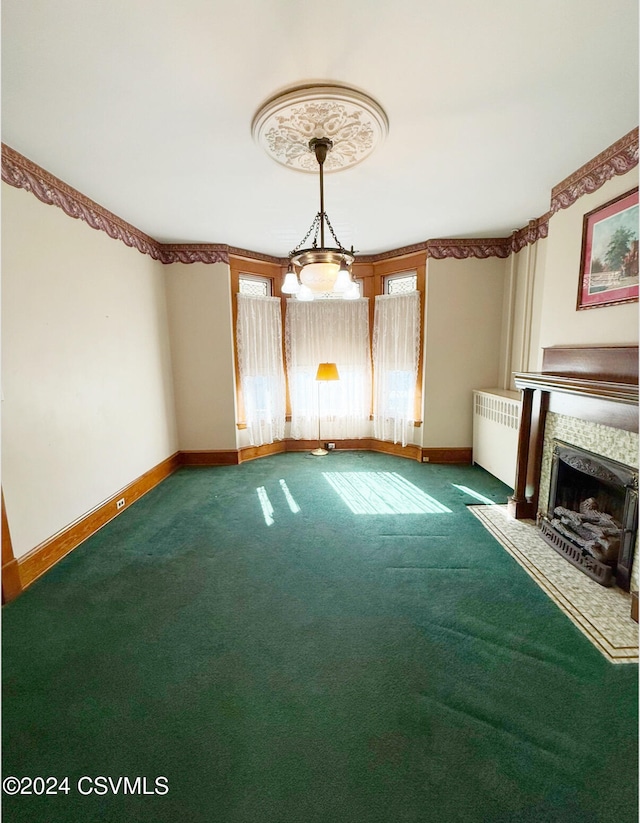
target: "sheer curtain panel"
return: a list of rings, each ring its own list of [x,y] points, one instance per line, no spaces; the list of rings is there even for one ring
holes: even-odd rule
[[[281,302],[279,298],[251,296],[239,294],[237,298],[237,346],[241,388],[248,434],[251,445],[260,445],[284,439],[286,394],[282,346],[282,321]]]
[[[322,434],[329,439],[361,438],[368,435],[371,391],[371,367],[369,341],[369,307],[366,299],[348,301],[327,299],[310,302],[287,300],[285,338],[291,412],[291,436],[295,439],[317,439],[320,417]],[[340,380],[320,384],[314,379],[320,362],[336,362]]]
[[[375,304],[373,344],[374,390],[373,414],[374,418],[374,437],[406,445],[414,424],[414,405],[419,357],[420,335],[420,291],[407,294],[377,296]]]

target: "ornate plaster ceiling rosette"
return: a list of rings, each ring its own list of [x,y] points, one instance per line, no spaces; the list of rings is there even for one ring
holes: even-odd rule
[[[362,162],[388,134],[388,119],[382,107],[368,95],[349,87],[337,84],[321,83],[293,87],[269,99],[260,108],[252,121],[252,133],[255,140],[277,162],[291,169],[317,174],[318,165],[314,155],[309,148],[309,141],[313,138],[328,137],[334,144],[323,165],[326,172],[343,170]]]

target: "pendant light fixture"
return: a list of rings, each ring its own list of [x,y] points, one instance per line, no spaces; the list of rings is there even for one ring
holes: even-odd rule
[[[309,148],[315,155],[319,168],[320,208],[304,238],[289,254],[289,267],[281,290],[286,294],[296,294],[299,299],[313,299],[313,294],[333,291],[343,295],[353,286],[350,269],[355,259],[353,248],[349,251],[342,246],[335,233],[324,208],[324,162],[334,143],[327,137],[314,138],[309,141]],[[337,246],[325,247],[325,225]],[[297,280],[296,269],[299,269],[300,285]],[[311,238],[311,245],[303,245]]]
[[[263,103],[253,118],[252,131],[255,141],[279,164],[300,172],[313,173],[319,168],[320,208],[304,238],[289,254],[289,263],[282,287],[283,294],[295,295],[298,300],[313,300],[315,294],[331,292],[344,299],[360,298],[359,286],[351,279],[351,268],[355,259],[353,245],[349,251],[339,241],[324,209],[324,173],[341,171],[362,162],[388,134],[388,119],[382,107],[372,98],[363,92],[338,83],[316,82],[295,86],[277,94]],[[335,246],[325,246],[325,229],[329,232]]]

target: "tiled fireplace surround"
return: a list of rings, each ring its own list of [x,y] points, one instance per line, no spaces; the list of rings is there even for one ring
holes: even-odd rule
[[[638,466],[638,434],[550,412],[547,416],[544,435],[538,509],[541,513],[545,511],[549,495],[554,439],[586,450],[602,457],[609,458],[637,470]],[[638,566],[636,552],[632,569],[631,590],[638,591]]]
[[[542,372],[516,374],[516,385],[523,390],[523,406],[514,494],[509,503],[509,514],[518,519],[535,519],[538,514],[546,512],[550,483],[554,441],[561,441],[626,465],[637,470],[639,461],[638,410],[638,346],[611,346],[553,347],[544,350]],[[631,591],[639,589],[640,563],[636,550],[631,577]]]

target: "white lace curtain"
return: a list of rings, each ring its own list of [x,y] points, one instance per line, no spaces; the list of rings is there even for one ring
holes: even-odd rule
[[[305,302],[287,299],[285,338],[291,412],[291,436],[295,439],[315,439],[319,437],[319,418],[322,425],[321,433],[328,439],[358,438],[368,435],[371,391],[371,368],[369,344],[369,308],[367,299],[347,301],[330,299]],[[336,362],[340,380],[320,383],[314,379],[320,362]]]
[[[282,321],[281,302],[279,298],[251,296],[239,294],[237,298],[238,313],[237,318],[237,345],[241,388],[248,434],[251,445],[260,445],[284,438],[286,402],[286,394],[282,346]]]
[[[374,438],[400,443],[405,446],[413,428],[415,392],[419,357],[420,333],[420,292],[406,294],[376,296],[375,301],[373,344],[372,348],[374,371]]]

